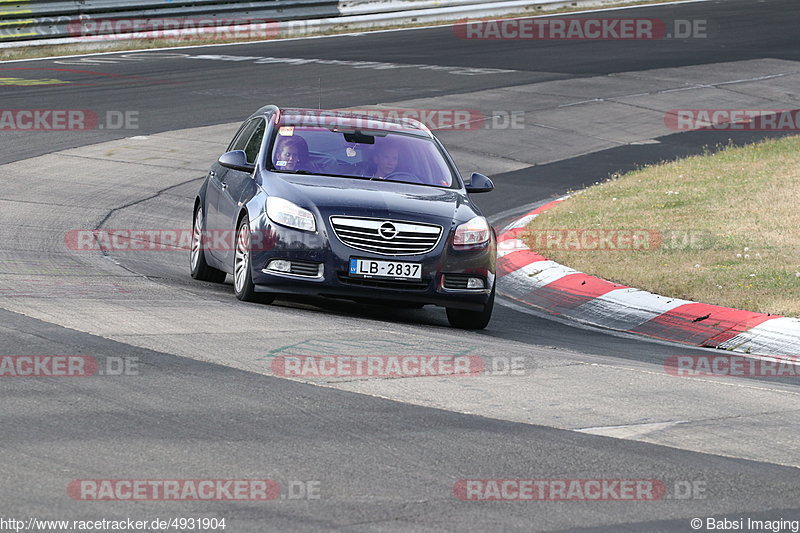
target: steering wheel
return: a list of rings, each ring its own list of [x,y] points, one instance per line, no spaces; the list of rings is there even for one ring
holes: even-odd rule
[[[415,175],[408,172],[399,171],[395,171],[387,175],[382,179],[386,180],[397,179],[401,181],[407,181],[418,182],[419,180]]]
[[[310,152],[309,155],[310,162],[318,169],[324,169],[331,168],[338,162],[337,158],[328,154],[321,153],[317,152]]]

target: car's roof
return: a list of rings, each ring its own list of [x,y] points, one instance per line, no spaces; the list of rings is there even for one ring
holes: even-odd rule
[[[379,109],[349,110],[331,110],[296,108],[277,108],[273,106],[268,106],[259,110],[258,114],[264,114],[277,111],[278,116],[277,123],[281,126],[319,126],[328,127],[335,126],[350,129],[386,131],[398,131],[430,138],[433,137],[430,131],[424,124],[412,118],[402,117],[396,113],[392,114],[383,112]]]

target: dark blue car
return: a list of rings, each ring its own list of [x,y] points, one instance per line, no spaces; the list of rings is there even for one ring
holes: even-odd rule
[[[431,304],[445,307],[451,326],[480,330],[489,323],[495,295],[496,235],[467,194],[493,190],[492,180],[475,172],[469,185],[464,184],[448,152],[425,126],[411,119],[392,120],[345,112],[265,107],[255,112],[239,129],[228,148],[211,169],[195,201],[190,273],[194,279],[222,283],[228,274],[233,274],[235,294],[240,300],[270,302],[279,294],[301,294],[414,307]]]

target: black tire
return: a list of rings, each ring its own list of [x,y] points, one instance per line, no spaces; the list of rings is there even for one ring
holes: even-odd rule
[[[246,216],[242,218],[237,228],[234,258],[234,289],[235,295],[239,300],[247,302],[270,303],[274,300],[275,296],[268,293],[255,292],[255,286],[252,280],[252,265],[250,231],[249,223]]]
[[[474,330],[486,328],[491,319],[495,296],[495,288],[493,285],[489,300],[482,311],[473,311],[450,308],[446,308],[447,317],[449,322],[452,327],[463,329],[470,329]]]
[[[203,229],[203,213],[202,208],[199,204],[194,214],[190,254],[190,271],[192,279],[217,283],[223,283],[228,275],[222,271],[208,265],[206,261],[204,250]]]

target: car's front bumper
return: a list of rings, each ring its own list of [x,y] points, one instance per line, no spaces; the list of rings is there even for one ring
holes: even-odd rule
[[[418,304],[429,304],[467,310],[481,311],[488,302],[495,279],[496,248],[494,238],[486,245],[468,250],[453,250],[449,231],[432,252],[418,255],[389,256],[360,251],[344,245],[326,229],[314,234],[294,230],[267,223],[264,230],[270,235],[268,249],[252,251],[252,276],[256,291],[287,294],[312,295],[336,298],[389,302],[393,301]],[[350,258],[359,258],[420,263],[422,267],[422,278],[420,282],[412,282],[354,277],[349,274]],[[275,258],[303,263],[305,275],[282,273],[266,270],[267,265]],[[484,282],[484,289],[454,289],[445,287],[445,278],[450,282],[454,279],[446,276],[465,276],[481,278]],[[319,265],[319,271],[312,268],[313,264]]]

